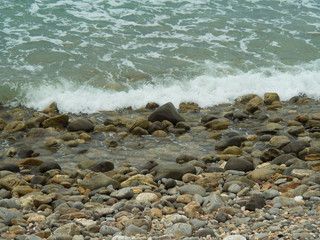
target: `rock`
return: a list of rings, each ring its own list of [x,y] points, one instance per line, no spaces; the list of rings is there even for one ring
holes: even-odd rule
[[[262,195],[258,194],[254,194],[249,200],[246,205],[245,208],[247,210],[254,211],[256,208],[260,209],[264,207],[266,205],[266,201],[264,199]]]
[[[18,155],[19,155],[20,158],[29,158],[33,156],[31,155],[35,152],[29,147],[23,147],[25,148],[21,148]]]
[[[280,149],[286,145],[290,143],[290,139],[286,136],[273,136],[270,140],[270,144],[275,147],[279,149]]]
[[[221,222],[223,223],[227,221],[228,219],[228,214],[224,212],[218,212],[215,216],[215,220],[219,221],[217,222]]]
[[[79,185],[85,189],[95,190],[101,187],[106,187],[110,185],[111,185],[115,188],[117,188],[119,187],[119,183],[118,182],[102,173],[98,173],[90,178],[86,179],[83,180]]]
[[[294,153],[298,155],[299,152],[308,147],[310,147],[310,144],[308,142],[304,141],[298,141],[290,143],[283,148],[283,151],[286,153]]]
[[[20,167],[26,167],[39,166],[43,164],[43,160],[35,158],[24,158],[26,159],[19,160],[16,164]]]
[[[0,119],[0,131],[2,131],[5,127],[7,124],[1,117]]]
[[[115,191],[114,191],[109,195],[112,197],[114,197],[118,199],[131,199],[129,198],[133,197],[134,193],[130,187],[126,187],[119,190]]]
[[[246,240],[246,238],[240,235],[231,235],[224,237],[223,240]]]
[[[178,122],[175,126],[175,128],[181,129],[185,129],[185,131],[191,130],[189,129],[191,128],[190,125],[185,122]]]
[[[177,235],[188,236],[188,237],[192,235],[192,228],[190,224],[186,223],[176,223],[171,226],[172,227],[167,228],[164,232],[164,234],[173,235]]]
[[[163,179],[161,179],[164,185],[165,189],[167,189],[172,188],[176,186],[176,181],[173,179],[161,178]]]
[[[194,160],[198,160],[198,158],[194,156],[185,154],[181,154],[176,158],[176,162],[180,164],[188,162]]]
[[[57,115],[48,119],[47,119],[42,122],[42,126],[45,128],[51,127],[59,129],[63,129],[68,126],[69,116],[65,114],[61,114],[63,115]]]
[[[284,197],[279,196],[277,197],[276,197],[272,200],[273,204],[279,204],[283,207],[288,207],[293,205],[297,202],[292,198]]]
[[[15,198],[10,198],[12,199],[0,199],[0,208],[4,208],[11,209],[15,208],[16,209],[20,209],[21,207],[19,199]]]
[[[44,120],[48,119],[50,117],[47,114],[39,113],[37,115],[27,120],[26,123],[27,128],[31,129],[32,128],[39,128],[41,124]]]
[[[260,105],[263,105],[263,99],[258,96],[253,97],[255,98],[250,99],[246,106],[246,111],[250,112],[248,113],[253,113],[258,110]]]
[[[104,161],[99,163],[98,163],[90,167],[89,169],[96,172],[106,172],[110,171],[114,169],[114,164],[112,162],[108,161]]]
[[[143,192],[145,193],[141,193],[137,195],[136,200],[139,201],[147,201],[152,203],[158,200],[158,196],[154,193]]]
[[[207,208],[211,211],[217,211],[220,207],[225,206],[227,205],[226,201],[223,199],[221,195],[216,192],[212,192],[209,196],[208,198],[209,202],[207,206]]]
[[[280,195],[279,191],[278,191],[274,189],[269,189],[265,190],[262,194],[265,199],[269,200],[274,198]]]
[[[147,130],[140,127],[136,127],[132,130],[132,134],[135,135],[141,136],[146,135],[150,134],[149,133]]]
[[[227,170],[233,170],[242,171],[246,172],[254,170],[254,166],[253,163],[245,159],[241,158],[232,158],[227,161],[227,162],[224,169]]]
[[[18,176],[14,174],[9,174],[11,175],[8,175],[0,179],[0,186],[6,189],[7,190],[11,190],[15,187],[19,185],[24,184],[24,180],[23,182]]]
[[[79,145],[79,141],[75,140],[69,140],[71,141],[66,141],[64,144],[69,147],[77,147]]]
[[[195,217],[197,213],[201,213],[202,212],[202,208],[198,202],[194,201],[193,201],[189,203],[185,206],[183,208],[184,211],[186,216],[189,218],[193,218]]]
[[[131,132],[137,127],[139,127],[143,129],[148,129],[149,125],[149,121],[145,119],[141,118],[137,119],[134,123],[129,129],[130,133]]]
[[[163,122],[158,121],[154,121],[156,122],[151,123],[148,129],[148,133],[149,131],[151,134],[155,132],[155,131],[164,130],[165,128],[163,124],[161,123]]]
[[[240,147],[242,143],[243,142],[247,140],[247,138],[243,136],[236,136],[225,140],[220,141],[216,143],[215,148],[217,150],[223,150],[228,147],[231,146],[235,146]]]
[[[275,170],[272,169],[267,167],[262,168],[256,169],[251,172],[248,174],[248,178],[252,179],[254,181],[266,181],[270,179],[275,173]]]
[[[3,132],[14,133],[20,131],[24,131],[26,128],[26,126],[24,122],[20,121],[14,121],[9,123],[3,128]]]
[[[20,172],[20,170],[19,166],[15,163],[3,163],[1,164],[0,165],[0,171],[5,170],[15,173]]]
[[[280,101],[280,98],[278,94],[276,93],[265,93],[264,96],[264,101],[267,105],[271,105],[272,103],[276,101]]]
[[[230,146],[223,150],[222,154],[229,154],[233,155],[240,156],[243,152],[239,147],[235,146]]]
[[[83,118],[80,118],[73,120],[69,122],[67,129],[67,130],[71,132],[82,131],[89,132],[93,130],[94,128],[94,127],[93,123],[89,120]]]
[[[178,180],[182,180],[182,176],[186,173],[196,173],[196,169],[194,166],[187,164],[182,164],[172,163],[168,163],[170,164],[163,165],[159,165],[150,170],[151,172],[154,171],[156,172],[156,176],[154,178],[155,181],[157,181],[163,178],[170,178]]]
[[[131,225],[127,226],[124,232],[125,235],[128,236],[134,236],[138,234],[145,235],[147,234],[147,231],[139,227],[134,225],[135,224],[129,224]]]
[[[127,186],[131,186],[132,183],[136,181],[137,181],[141,184],[149,186],[155,188],[157,188],[157,184],[154,182],[153,178],[147,175],[137,174],[122,182],[121,181],[121,185],[122,187]]]
[[[208,236],[212,237],[216,237],[216,236],[213,230],[209,228],[202,228],[195,232],[194,236],[196,237],[205,238]]]
[[[205,122],[205,127],[206,127],[212,130],[220,130],[227,129],[231,124],[229,119],[225,118],[218,118],[220,119],[215,119],[210,121],[206,123]]]
[[[181,121],[183,122],[185,121],[183,117],[178,113],[174,106],[171,102],[169,102],[156,109],[150,116],[149,114],[148,121],[149,121],[153,122],[158,121],[162,122],[163,120],[167,120],[171,122],[171,123],[175,125],[177,123]]]
[[[7,209],[7,208],[0,207],[0,223],[11,226],[12,224],[11,220],[15,218],[23,218],[23,214],[21,212]]]
[[[293,155],[289,154],[282,154],[276,157],[269,163],[274,164],[275,164],[279,165],[284,164],[290,159],[295,158]]]
[[[193,184],[189,184],[187,185],[186,185],[179,187],[179,190],[180,194],[188,194],[186,193],[193,195],[197,194],[201,196],[205,196],[206,194],[206,190],[201,186]]]
[[[68,223],[66,224],[65,224],[60,227],[59,227],[53,232],[54,236],[61,237],[66,235],[68,236],[72,236],[80,234],[80,228],[74,223]]]
[[[293,136],[298,136],[298,134],[303,133],[305,130],[304,126],[292,126],[294,127],[289,127],[288,129],[288,133],[292,135]]]
[[[116,233],[122,231],[119,228],[111,226],[106,225],[102,225],[100,228],[99,233],[103,235],[104,236],[110,235],[114,235]]]
[[[284,153],[281,150],[273,148],[269,148],[262,152],[261,156],[260,154],[260,158],[263,162],[267,162],[271,161],[280,155]]]
[[[40,165],[39,170],[40,173],[44,173],[50,170],[55,169],[61,170],[61,166],[56,162],[52,161],[47,161],[49,162],[44,162],[44,163]]]
[[[179,110],[184,111],[191,111],[196,112],[200,110],[200,108],[198,104],[193,102],[187,103],[183,102],[179,104]]]

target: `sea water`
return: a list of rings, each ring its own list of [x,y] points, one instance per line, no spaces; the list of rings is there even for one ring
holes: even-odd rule
[[[283,101],[302,93],[314,98],[320,98],[320,2],[316,0],[157,0],[37,0],[33,1],[17,0],[0,0],[0,103],[13,106],[20,105],[40,110],[47,107],[51,102],[56,101],[61,112],[86,113],[130,107],[137,108],[144,106],[149,102],[165,103],[171,100],[177,107],[180,102],[197,102],[202,108],[225,102],[232,102],[235,98],[244,94],[253,93],[261,95],[266,92],[277,92]]]

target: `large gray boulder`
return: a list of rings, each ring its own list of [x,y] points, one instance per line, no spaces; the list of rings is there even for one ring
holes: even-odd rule
[[[179,114],[174,106],[171,102],[168,102],[157,109],[151,114],[149,115],[148,120],[148,121],[153,122],[158,121],[162,122],[163,120],[167,120],[174,124],[174,125],[177,123],[182,121],[183,122],[185,121],[183,117]]]

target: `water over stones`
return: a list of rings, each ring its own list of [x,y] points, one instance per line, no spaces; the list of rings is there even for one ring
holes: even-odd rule
[[[157,181],[163,178],[170,178],[178,180],[181,180],[183,175],[187,173],[196,173],[196,168],[193,166],[189,164],[182,164],[172,163],[164,165],[159,165],[150,170],[156,172],[155,181]]]

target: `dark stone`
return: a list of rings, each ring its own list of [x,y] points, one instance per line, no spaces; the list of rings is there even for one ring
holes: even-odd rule
[[[108,118],[104,121],[104,125],[106,126],[110,125],[114,125],[114,121],[112,119]]]
[[[253,163],[245,159],[241,158],[232,158],[228,160],[225,166],[225,170],[233,170],[242,171],[246,172],[254,170],[254,166]]]
[[[45,185],[47,181],[47,177],[41,176],[35,176],[31,179],[30,183],[32,184],[36,184]]]
[[[195,232],[194,236],[197,237],[202,237],[206,238],[207,236],[216,237],[216,236],[213,230],[209,228],[205,228],[201,229]]]
[[[189,129],[190,131],[190,125],[185,122],[178,122],[175,126],[175,128],[182,128],[188,131]]]
[[[163,120],[167,120],[174,124],[174,125],[179,122],[182,121],[182,122],[185,121],[183,117],[179,114],[174,106],[171,102],[168,102],[157,109],[148,117],[148,121],[149,121],[153,122],[158,121],[162,122]]]
[[[148,170],[152,169],[153,168],[159,164],[153,160],[148,160],[150,161],[147,161],[141,165],[137,166],[138,169],[140,169],[140,171],[145,169]]]
[[[168,127],[168,131],[171,133],[175,134],[176,135],[180,135],[185,133],[186,132],[188,131],[184,128],[176,128],[170,127],[169,129]]]
[[[282,175],[289,176],[291,175],[292,170],[297,169],[306,169],[304,167],[296,166],[289,166],[291,167],[287,167],[282,174]]]
[[[31,148],[27,147],[23,148],[21,148],[18,155],[19,155],[20,158],[28,158],[32,157],[32,155],[34,152]]]
[[[304,141],[295,141],[297,142],[293,142],[286,145],[283,149],[284,152],[287,153],[293,153],[297,154],[304,149],[311,146],[310,145],[308,142]]]
[[[13,163],[4,163],[6,164],[1,164],[0,166],[0,170],[5,170],[13,172],[17,173],[15,172],[20,172],[19,166],[17,164]]]
[[[282,151],[274,148],[271,148],[266,150],[261,154],[260,158],[263,162],[267,162],[271,161],[277,157],[282,154]]]
[[[61,168],[59,164],[55,162],[51,161],[49,162],[45,162],[40,166],[39,167],[39,172],[44,173],[48,171],[53,169],[57,169],[61,170]]]
[[[154,121],[156,122],[151,123],[148,129],[148,132],[152,134],[154,131],[160,130],[164,130],[165,128],[163,124],[161,123],[163,122],[158,121]]]
[[[180,164],[188,162],[194,160],[198,160],[198,158],[194,156],[185,154],[181,154],[176,158],[176,162]]]
[[[178,180],[182,180],[182,176],[187,173],[191,173],[195,174],[196,173],[196,169],[194,166],[187,164],[182,164],[172,163],[168,163],[170,164],[163,165],[159,165],[152,169],[151,168],[151,172],[154,171],[156,172],[156,176],[154,178],[155,181],[157,181],[163,178],[170,178]]]
[[[233,119],[242,120],[249,118],[247,117],[249,116],[245,113],[241,111],[237,110],[233,113]]]
[[[259,209],[263,208],[266,204],[266,202],[262,195],[258,194],[255,194],[252,196],[251,197],[247,203],[245,207],[246,210],[253,211],[257,208]]]
[[[223,150],[228,147],[231,146],[235,146],[240,147],[242,143],[243,142],[247,140],[247,138],[243,136],[236,136],[225,140],[220,141],[215,145],[215,149],[218,150]]]
[[[107,172],[114,169],[114,164],[112,162],[108,161],[104,161],[99,163],[98,163],[95,165],[89,168],[91,170],[97,172]]]
[[[172,188],[176,186],[176,182],[175,180],[170,178],[171,179],[163,178],[162,181],[164,185],[165,189],[167,189]]]
[[[215,119],[218,119],[219,117],[215,115],[211,114],[210,114],[203,116],[201,119],[201,121],[202,123],[206,123]]]
[[[90,120],[80,118],[75,120],[74,120],[69,123],[67,130],[71,132],[82,131],[89,132],[93,130],[94,129],[94,125],[93,124]]]
[[[132,134],[135,135],[141,136],[144,135],[148,135],[149,133],[147,130],[140,127],[136,127],[132,130]]]
[[[224,212],[218,212],[215,217],[215,221],[216,220],[219,222],[223,222],[223,223],[227,221],[228,219],[228,214],[227,214]]]
[[[279,165],[284,164],[290,159],[294,158],[296,157],[290,154],[283,154],[281,155],[280,155],[276,157],[269,163],[274,164],[275,164]]]

